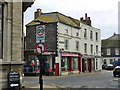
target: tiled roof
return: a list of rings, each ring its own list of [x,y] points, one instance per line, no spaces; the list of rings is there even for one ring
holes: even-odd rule
[[[114,35],[106,39],[107,40],[120,40],[120,34],[114,34]]]
[[[79,24],[79,20],[71,18],[71,17],[63,15],[63,14],[56,12],[53,12],[49,13],[44,13],[42,14],[37,18],[26,25],[27,26],[36,25],[37,24],[41,24],[37,22],[34,22],[37,20],[48,23],[56,22],[60,22],[74,27],[79,28],[80,28]]]

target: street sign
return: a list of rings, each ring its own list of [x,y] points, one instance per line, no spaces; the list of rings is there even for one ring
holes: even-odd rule
[[[12,87],[10,88],[15,87],[20,87],[20,77],[19,73],[15,71],[11,71],[10,73],[9,71],[8,78],[8,83],[9,87]]]
[[[40,54],[44,53],[45,49],[45,47],[43,43],[39,43],[39,45],[38,43],[36,47],[36,51],[39,55]]]
[[[36,43],[44,43],[45,41],[45,25],[39,25],[41,26],[36,26]]]

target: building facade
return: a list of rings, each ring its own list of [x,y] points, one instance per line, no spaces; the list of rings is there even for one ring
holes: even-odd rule
[[[27,58],[30,54],[30,50],[33,50],[31,51],[32,53],[35,61],[36,63],[37,57],[37,56],[34,51],[37,44],[36,41],[36,27],[42,25],[46,26],[45,27],[45,47],[46,49],[44,54],[43,52],[43,56],[45,56],[46,62],[50,62],[47,64],[51,65],[49,67],[53,70],[54,70],[56,75],[61,75],[75,73],[87,72],[91,72],[96,70],[100,70],[101,69],[100,65],[101,47],[100,30],[91,26],[91,22],[90,18],[87,17],[87,13],[86,15],[86,19],[84,21],[83,19],[79,20],[73,18],[62,14],[58,12],[44,13],[41,12],[41,9],[37,9],[37,12],[35,12],[35,19],[26,25],[26,31],[27,29],[26,38],[26,47],[25,52],[26,60],[29,61],[29,64],[32,60],[32,58]],[[86,38],[84,35],[85,31],[84,31],[86,28]],[[32,47],[28,46],[30,45],[34,46]],[[31,40],[30,39],[30,38],[35,38]],[[92,30],[92,35],[91,33]],[[86,45],[87,43],[87,47]]]
[[[0,1],[0,75],[0,89],[3,89],[8,88],[8,73],[11,71],[17,71],[20,75],[20,84],[22,87],[22,75],[23,71],[22,69],[23,65],[22,60],[23,56],[22,48],[23,50],[23,13],[27,8],[33,4],[33,1],[25,4],[22,0],[18,2],[14,2],[5,0],[3,1],[4,0]]]
[[[102,57],[103,65],[106,64],[113,64],[114,61],[120,61],[120,34],[114,34],[114,35],[106,39],[102,40],[102,51],[101,49],[102,53]]]

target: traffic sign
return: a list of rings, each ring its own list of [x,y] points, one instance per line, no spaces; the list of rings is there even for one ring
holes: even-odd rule
[[[45,49],[45,47],[43,43],[39,43],[39,45],[38,43],[36,47],[36,51],[39,55],[40,54],[44,53]]]
[[[36,26],[36,43],[44,43],[45,41],[45,25],[39,25],[41,26]]]

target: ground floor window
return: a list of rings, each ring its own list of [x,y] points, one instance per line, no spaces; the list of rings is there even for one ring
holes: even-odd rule
[[[61,61],[61,65],[62,71],[67,71],[67,57],[62,57]]]
[[[87,70],[87,60],[85,60],[85,70]]]
[[[98,69],[98,60],[96,58],[96,69]]]
[[[105,58],[104,61],[104,65],[108,63],[107,62]]]
[[[113,64],[113,59],[110,59],[110,64]]]
[[[76,57],[77,58],[73,58],[73,70],[78,70],[78,58]]]

